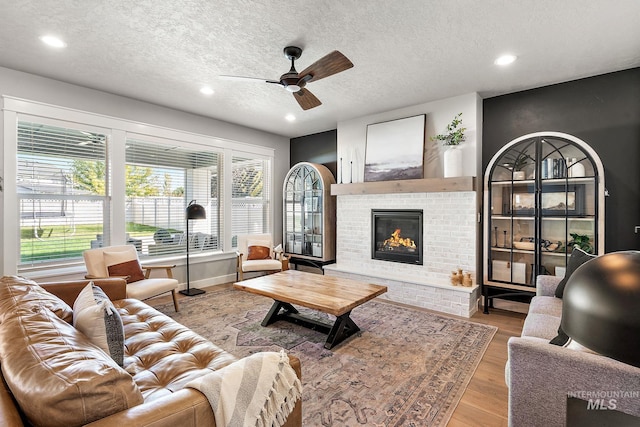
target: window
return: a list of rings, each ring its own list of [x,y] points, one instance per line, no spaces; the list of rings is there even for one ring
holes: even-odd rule
[[[271,231],[270,181],[270,161],[266,159],[254,158],[250,156],[234,156],[232,158],[232,224],[233,246],[236,247],[236,235],[244,234],[267,233]]]
[[[108,183],[105,171],[108,139],[106,134],[39,123],[19,121],[17,132],[17,192],[19,207],[20,248],[19,265],[24,267],[73,259],[81,256],[82,251],[98,245],[103,237],[105,212],[109,212]]]
[[[126,146],[126,224],[128,241],[136,246],[142,255],[154,256],[185,253],[189,241],[190,252],[197,251],[216,250],[221,248],[219,216],[218,187],[221,155],[219,153],[182,147],[169,141],[165,143],[152,142],[128,139]],[[186,226],[185,211],[187,205],[192,199],[205,208],[207,216],[206,220],[192,220],[189,225],[189,236],[186,236]]]
[[[2,227],[4,257],[2,263],[4,274],[22,274],[68,267],[73,271],[83,265],[82,252],[88,249],[128,243],[136,247],[141,257],[183,257],[188,246],[191,253],[231,252],[237,233],[273,232],[273,210],[271,180],[274,149],[141,123],[2,96],[5,135],[1,142],[5,156],[0,161],[4,175]],[[192,199],[206,209],[206,220],[189,220],[189,232],[187,237],[186,207]]]

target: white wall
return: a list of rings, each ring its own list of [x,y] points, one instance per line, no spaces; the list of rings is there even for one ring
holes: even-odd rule
[[[337,131],[338,167],[338,182],[340,182],[340,160],[342,156],[342,183],[348,183],[350,178],[350,161],[353,160],[353,182],[362,182],[364,175],[364,167],[367,125],[392,120],[404,118],[426,113],[425,158],[425,178],[443,177],[443,170],[442,157],[444,148],[440,142],[430,140],[431,136],[445,132],[447,126],[458,113],[462,113],[463,126],[467,128],[465,133],[466,139],[460,146],[463,152],[463,168],[465,176],[476,176],[480,169],[479,162],[481,150],[482,122],[482,100],[476,92],[455,97],[366,116],[354,119],[338,122]]]
[[[0,67],[0,94],[114,117],[142,123],[219,138],[225,140],[273,148],[275,152],[274,161],[274,234],[277,240],[282,234],[282,196],[280,191],[285,176],[289,169],[289,138],[234,124],[176,110],[116,95]],[[228,274],[233,270],[229,260],[225,260],[225,265],[220,267],[218,272],[213,265],[201,273],[207,277],[218,274]],[[198,275],[201,269],[191,270],[192,280],[202,279]],[[4,134],[0,133],[0,146],[4,154]],[[0,241],[4,241],[4,229],[0,229]],[[4,204],[0,199],[0,221]],[[0,169],[0,176],[4,176],[4,171]],[[2,131],[2,120],[0,120],[0,132]],[[5,255],[0,251],[0,258]]]

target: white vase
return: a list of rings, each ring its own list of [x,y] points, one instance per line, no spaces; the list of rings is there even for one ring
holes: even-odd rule
[[[456,146],[452,146],[444,152],[444,178],[462,176],[462,150]]]

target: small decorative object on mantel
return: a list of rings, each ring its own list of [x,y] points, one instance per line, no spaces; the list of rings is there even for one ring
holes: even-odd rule
[[[447,132],[443,134],[439,134],[431,138],[432,142],[438,140],[443,141],[443,145],[449,148],[444,153],[444,178],[462,176],[462,152],[458,147],[459,144],[465,140],[465,134],[466,128],[462,127],[461,112],[454,117],[451,123],[447,125],[446,130]]]
[[[462,281],[463,286],[467,287],[471,287],[473,283],[473,281],[471,277],[471,273],[470,272],[466,272],[465,274],[464,272],[463,283]]]
[[[460,279],[461,279],[458,275],[457,271],[452,271],[451,275],[450,276],[450,282],[453,286],[457,286],[461,283]]]
[[[456,270],[452,271],[450,278],[450,283],[454,286],[468,286],[464,284],[465,276],[462,269],[458,268],[457,272]],[[466,273],[469,274],[470,276],[470,273]]]
[[[458,286],[471,287],[473,284],[473,280],[471,276],[471,272],[464,272],[459,267],[457,271],[452,271],[450,278],[450,283],[454,286]]]

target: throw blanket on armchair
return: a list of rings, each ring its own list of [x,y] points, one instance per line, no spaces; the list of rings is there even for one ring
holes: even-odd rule
[[[251,426],[263,427],[282,426],[293,409],[297,401],[301,396],[302,386],[293,369],[285,352],[263,352],[254,354],[239,360],[217,371],[208,374],[185,385],[197,389],[207,396],[214,413],[216,424],[220,427]]]

